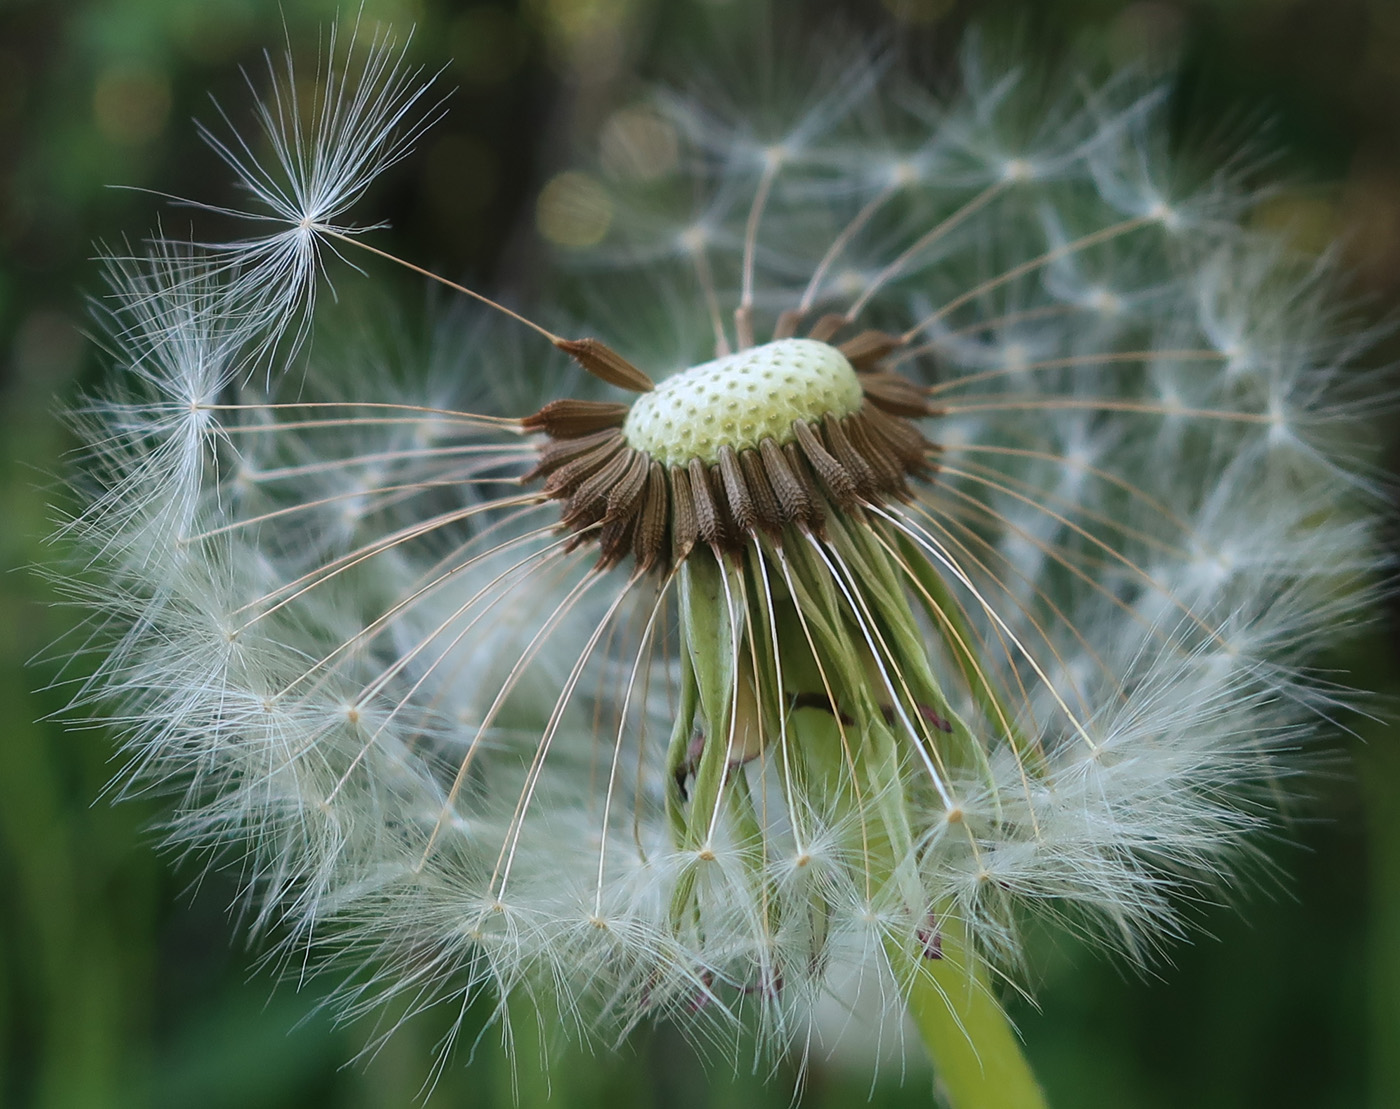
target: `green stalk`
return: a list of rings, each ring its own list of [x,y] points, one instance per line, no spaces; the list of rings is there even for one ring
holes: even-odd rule
[[[1046,1109],[1048,1103],[1022,1052],[1018,1036],[992,992],[985,967],[967,948],[961,925],[949,919],[940,928],[941,959],[921,958],[913,972],[904,975],[907,1009],[933,1059],[939,1086],[950,1109]]]
[[[992,991],[986,966],[970,947],[961,922],[948,917],[940,925],[938,959],[890,944],[889,957],[902,981],[907,1009],[933,1059],[942,1097],[950,1109],[1046,1109],[1047,1101],[1021,1050],[1020,1041]],[[918,737],[902,737],[881,718],[882,689],[857,662],[842,667],[842,660],[859,660],[872,646],[853,636],[847,610],[854,602],[837,599],[827,574],[801,557],[806,552],[798,547],[794,587],[814,586],[795,599],[831,672],[833,700],[854,720],[849,730],[856,747],[854,774],[860,781],[860,797],[875,800],[870,822],[860,824],[872,834],[861,845],[869,875],[877,887],[898,883],[904,904],[918,904],[924,892],[910,866],[918,837],[910,819],[907,742],[918,742]],[[928,667],[920,633],[890,558],[900,554],[894,544],[874,542],[832,520],[827,524],[876,631],[900,672],[899,684],[906,697],[928,704],[953,723],[956,731],[930,733],[928,743],[939,744],[945,762],[960,756],[953,741],[966,738],[971,759],[990,774],[987,758]],[[1014,717],[979,669],[968,668],[968,687],[992,720],[1002,720],[1009,739],[1034,766],[1040,759],[1011,729]],[[929,606],[932,621],[955,620],[960,610],[937,573],[907,571]],[[833,715],[804,723],[803,759],[833,758],[840,749]],[[815,765],[809,781],[840,782],[847,771],[843,762],[826,775]],[[968,627],[949,622],[966,652],[976,641]],[[843,795],[828,799],[833,810],[854,802]],[[787,681],[793,682],[804,668],[786,664]],[[922,565],[916,557],[907,558],[910,568]]]

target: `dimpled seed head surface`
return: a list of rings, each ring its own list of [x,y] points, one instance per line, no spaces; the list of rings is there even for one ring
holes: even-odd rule
[[[794,420],[817,421],[829,413],[841,418],[859,410],[863,392],[850,362],[832,345],[809,339],[782,339],[692,367],[670,377],[634,402],[622,429],[628,444],[668,466],[686,465],[693,457],[709,464],[717,463],[722,446],[731,446],[736,452],[755,447],[770,436],[780,445],[791,440]]]

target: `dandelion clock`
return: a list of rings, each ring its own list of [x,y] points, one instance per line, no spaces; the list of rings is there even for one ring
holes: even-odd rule
[[[247,206],[192,216],[241,220],[241,237],[171,240],[109,259],[103,310],[111,383],[81,408],[83,504],[67,528],[85,555],[69,584],[90,617],[82,641],[101,659],[74,708],[120,733],[127,788],[167,793],[171,842],[239,869],[255,927],[277,937],[291,965],[325,970],[340,1013],[489,1004],[609,1045],[640,1024],[664,1019],[713,1044],[753,1032],[765,1059],[822,1057],[850,1030],[839,1014],[851,980],[929,1050],[944,1097],[955,1107],[1043,1105],[1001,1001],[1030,983],[1021,934],[1044,917],[1143,963],[1180,931],[1190,902],[1221,897],[1291,791],[1292,759],[1346,698],[1308,666],[1374,596],[1379,572],[1356,359],[1368,344],[1332,305],[1327,267],[1246,225],[1254,194],[1231,176],[1180,172],[1163,137],[1166,90],[1129,78],[1049,82],[967,47],[945,89],[929,90],[869,49],[799,51],[699,94],[660,88],[612,118],[600,163],[555,178],[539,208],[560,249],[547,297],[532,306],[461,286],[437,347],[409,366],[358,362],[334,339],[359,323],[328,295],[394,268],[365,193],[444,106],[385,32],[341,26],[312,72],[270,59],[251,115],[227,104],[205,134],[240,186]]]

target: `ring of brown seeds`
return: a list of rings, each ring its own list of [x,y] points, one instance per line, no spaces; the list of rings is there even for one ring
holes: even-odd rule
[[[820,535],[828,511],[858,513],[863,505],[910,497],[909,481],[931,478],[937,448],[913,421],[939,414],[926,389],[881,365],[905,340],[881,331],[864,331],[837,346],[828,341],[847,321],[837,316],[821,318],[805,339],[782,337],[680,372],[659,386],[597,339],[556,342],[586,369],[604,380],[642,394],[634,404],[556,399],[522,421],[523,430],[545,434],[536,465],[522,481],[543,481],[542,495],[561,503],[561,526],[574,533],[575,543],[597,542],[600,569],[634,558],[638,571],[668,572],[700,546],[720,554],[738,554],[761,530],[778,543],[788,527]],[[791,333],[793,321],[781,320],[776,334]]]

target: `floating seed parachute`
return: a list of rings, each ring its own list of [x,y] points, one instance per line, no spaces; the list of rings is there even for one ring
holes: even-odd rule
[[[340,997],[350,1013],[400,995],[410,1009],[524,991],[590,1035],[665,1014],[704,1029],[751,1011],[779,1044],[807,1043],[831,967],[865,966],[898,1010],[904,996],[990,997],[986,969],[1015,974],[1023,915],[1046,912],[1140,958],[1179,929],[1177,898],[1226,887],[1248,835],[1265,824],[1289,771],[1278,755],[1308,739],[1342,696],[1304,667],[1363,610],[1374,573],[1361,416],[1370,382],[1350,367],[1366,344],[1328,304],[1325,270],[1240,225],[1250,194],[1224,178],[1179,189],[1160,139],[1162,93],[1121,82],[1055,99],[1024,74],[987,74],[970,52],[961,94],[943,101],[853,64],[822,89],[791,90],[789,116],[746,102],[728,116],[676,95],[624,108],[626,125],[683,151],[669,172],[628,174],[626,159],[596,180],[612,207],[609,236],[559,274],[559,289],[603,290],[613,316],[505,342],[486,324],[445,323],[426,357],[386,378],[365,345],[300,344],[323,250],[361,241],[362,230],[335,222],[377,170],[402,155],[422,89],[381,41],[335,54],[334,76],[300,121],[291,72],[275,67],[260,138],[216,143],[275,231],[215,249],[164,245],[149,258],[112,262],[114,385],[84,410],[86,506],[67,530],[87,554],[71,587],[93,614],[83,642],[103,659],[76,702],[123,732],[131,786],[174,793],[173,842],[239,858],[261,926],[355,970]]]

